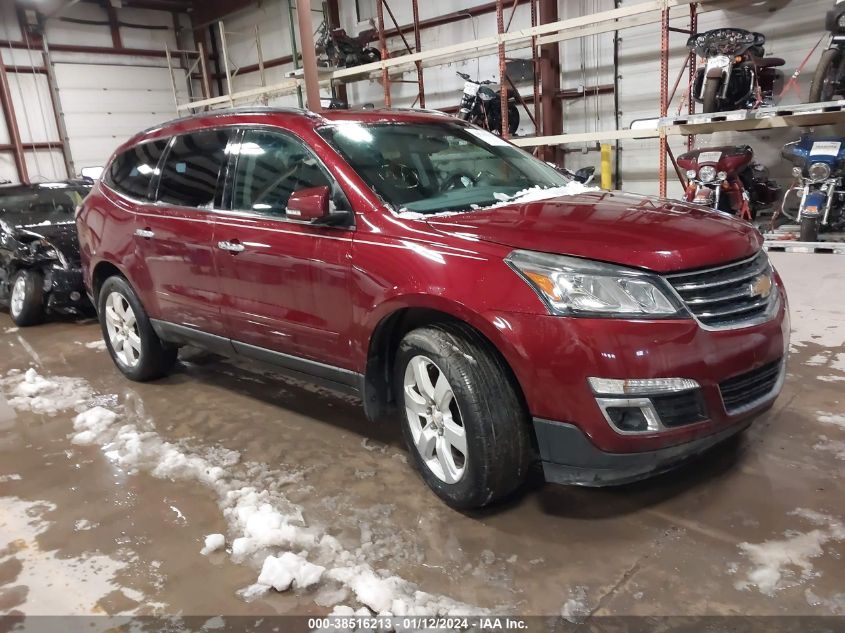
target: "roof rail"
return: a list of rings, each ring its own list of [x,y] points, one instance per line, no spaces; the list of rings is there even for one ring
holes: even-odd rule
[[[243,106],[218,109],[195,113],[189,116],[177,117],[157,124],[141,131],[138,135],[144,135],[159,129],[176,123],[208,117],[218,117],[236,114],[246,114],[281,113],[294,114],[312,117],[320,116],[304,108],[288,107],[262,106],[251,105],[249,106]]]

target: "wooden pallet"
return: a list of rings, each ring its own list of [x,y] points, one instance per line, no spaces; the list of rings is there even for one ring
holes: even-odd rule
[[[804,242],[789,240],[766,240],[763,245],[764,249],[770,252],[809,253],[838,254],[845,255],[845,242],[834,242],[830,241],[820,242]]]

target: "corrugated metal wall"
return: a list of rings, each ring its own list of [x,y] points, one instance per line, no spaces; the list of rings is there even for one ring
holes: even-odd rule
[[[174,111],[169,76],[162,60],[95,59],[56,54],[57,73],[76,165],[102,162],[113,147],[135,130],[171,117]],[[615,69],[619,76],[619,123],[626,128],[632,120],[657,116],[659,95],[659,24],[655,23],[619,32],[619,68],[613,67],[614,33],[561,42],[562,88],[575,89],[613,83]],[[710,2],[699,18],[699,31],[729,24],[763,32],[769,37],[769,51],[786,59],[785,73],[788,77],[823,35],[824,14],[832,0],[778,0],[769,2]],[[239,69],[256,63],[256,26],[265,60],[291,54],[288,0],[267,0],[224,19],[235,91],[260,86],[260,73],[237,74]],[[425,69],[427,107],[454,105],[459,101],[462,81],[456,74],[457,70],[481,79],[498,78],[496,55]],[[622,187],[633,192],[657,193],[657,140],[622,142],[620,158]],[[581,132],[616,128],[613,94],[603,94],[564,102],[564,132]],[[778,130],[762,133],[726,133],[697,138],[697,144],[750,143],[775,175],[788,179],[788,171],[779,158],[779,148],[797,135],[797,130]],[[423,50],[444,46],[495,33],[494,12],[421,32]],[[110,45],[108,29],[52,21],[48,36],[50,42]],[[176,45],[173,31],[121,30],[127,46],[154,48]],[[614,0],[558,0],[561,20],[614,8]],[[350,83],[348,93],[351,104],[383,104],[383,89],[378,80]],[[50,102],[41,76],[21,77],[13,88],[22,103]],[[408,72],[391,87],[394,106],[410,106],[416,98],[415,72]],[[599,163],[595,143],[568,147],[567,162],[572,167]],[[685,34],[671,33],[670,83],[674,80],[686,57]],[[173,26],[168,13],[119,9],[123,20]],[[352,34],[368,25],[358,22],[355,0],[340,0],[341,24]],[[419,2],[422,20],[459,9],[451,0]],[[799,82],[800,94],[789,94],[784,102],[795,102],[805,97],[821,47],[810,60]],[[82,2],[68,11],[69,16],[103,20],[102,8]],[[409,0],[389,0],[399,24],[412,22]],[[34,116],[26,137],[38,140],[56,132]],[[510,30],[530,26],[528,6],[517,7]],[[280,82],[294,64],[266,69],[266,83]],[[15,172],[9,153],[0,154],[0,178]],[[687,8],[672,9],[672,26],[686,27]],[[48,163],[62,164],[49,152],[38,152],[40,171],[48,172]],[[297,105],[296,94],[269,99],[271,104]],[[528,117],[522,112],[519,134],[534,133]],[[374,14],[375,0],[357,0],[364,14]],[[15,20],[3,19],[12,39],[19,37]],[[508,58],[530,57],[528,49],[508,49]],[[685,149],[685,138],[673,138],[670,143],[677,154]],[[679,195],[680,187],[670,170],[669,195]],[[677,111],[686,85],[685,77],[670,111]],[[400,51],[404,46],[398,37],[388,41],[389,50]],[[466,8],[488,0],[471,0],[459,6]],[[531,94],[530,83],[519,86],[524,94]],[[641,0],[620,0],[619,5],[634,4]],[[320,0],[312,0],[312,8],[320,10]],[[36,152],[30,152],[26,160],[34,163]],[[3,51],[4,60],[13,61],[9,51]],[[506,21],[510,13],[510,2],[505,2]],[[177,83],[182,90],[185,76],[179,76]],[[0,143],[8,135],[0,127]],[[315,27],[320,23],[319,13],[314,13]],[[386,16],[388,29],[394,25]]]

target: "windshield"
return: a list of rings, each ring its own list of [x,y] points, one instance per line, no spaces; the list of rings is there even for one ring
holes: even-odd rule
[[[549,188],[565,186],[571,180],[553,168],[487,131],[451,122],[437,123],[395,123],[363,124],[355,122],[341,122],[318,129],[321,136],[335,148],[378,195],[398,211],[408,211],[426,214],[467,211],[496,204],[530,188]]]
[[[7,193],[0,191],[0,219],[12,226],[25,228],[30,227],[73,222],[75,209],[91,189],[83,186],[66,185],[61,183],[51,185],[42,185],[29,190],[19,190]]]

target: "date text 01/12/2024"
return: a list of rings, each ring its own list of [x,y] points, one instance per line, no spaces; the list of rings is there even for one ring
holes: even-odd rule
[[[313,630],[349,631],[356,630],[417,630],[440,631],[481,630],[485,631],[502,630],[525,630],[529,627],[524,619],[512,617],[480,616],[476,617],[440,617],[418,616],[390,617],[340,616],[329,616],[322,618],[310,618],[307,626]]]

